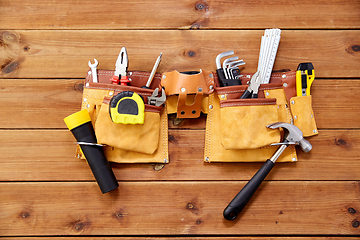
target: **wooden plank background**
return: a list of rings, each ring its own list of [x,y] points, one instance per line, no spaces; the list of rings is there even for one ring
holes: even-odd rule
[[[149,239],[260,239],[359,239],[360,231],[360,120],[360,0],[228,1],[214,0],[100,1],[0,0],[0,237],[7,239]],[[274,68],[295,70],[299,62],[312,61],[316,71],[316,79],[312,87],[313,108],[320,135],[308,139],[313,145],[313,150],[306,154],[299,151],[299,162],[277,164],[238,219],[232,223],[223,219],[222,211],[232,198],[260,167],[262,163],[204,163],[205,114],[198,119],[181,121],[169,115],[169,164],[111,164],[120,185],[119,189],[102,196],[86,162],[74,157],[75,141],[63,122],[63,118],[80,109],[84,79],[89,69],[87,62],[95,57],[99,62],[99,69],[113,70],[117,56],[122,46],[127,48],[130,62],[129,70],[150,71],[158,54],[163,51],[163,58],[158,71],[215,70],[215,57],[221,52],[232,50],[246,62],[243,72],[256,71],[261,38],[266,28],[282,28],[282,36]]]

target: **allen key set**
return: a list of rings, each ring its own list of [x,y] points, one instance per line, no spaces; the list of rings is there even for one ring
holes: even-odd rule
[[[259,57],[257,72],[259,72],[257,77],[260,79],[260,84],[269,83],[270,78],[276,55],[280,39],[281,29],[266,29],[263,37],[262,35]],[[233,86],[238,85],[242,85],[240,78],[240,71],[239,67],[246,63],[242,60],[237,60],[240,58],[236,56],[225,59],[221,65],[221,59],[229,56],[234,55],[234,51],[228,51],[219,54],[216,58],[216,71],[219,79],[220,87]]]

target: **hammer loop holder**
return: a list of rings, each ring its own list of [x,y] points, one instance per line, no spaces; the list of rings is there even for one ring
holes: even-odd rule
[[[162,79],[161,83],[165,88],[166,95],[170,97],[167,105],[168,107],[168,113],[177,113],[177,118],[198,118],[201,112],[207,112],[207,109],[203,109],[204,101],[209,94],[213,92],[214,86],[214,78],[212,73],[208,71],[201,71],[181,72],[175,71],[164,73]]]

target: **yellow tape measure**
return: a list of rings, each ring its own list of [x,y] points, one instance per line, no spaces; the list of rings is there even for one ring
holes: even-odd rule
[[[131,124],[144,124],[144,119],[145,113],[144,115],[145,106],[143,98],[138,94],[131,91],[124,91],[111,98],[109,106],[109,111],[111,119],[114,123]]]

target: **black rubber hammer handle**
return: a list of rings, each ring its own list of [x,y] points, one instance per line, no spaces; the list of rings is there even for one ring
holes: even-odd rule
[[[234,220],[243,209],[249,201],[262,182],[271,170],[273,168],[274,164],[271,160],[267,160],[263,165],[251,179],[240,191],[228,205],[225,209],[223,213],[224,218],[228,220]]]

